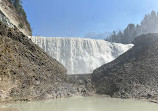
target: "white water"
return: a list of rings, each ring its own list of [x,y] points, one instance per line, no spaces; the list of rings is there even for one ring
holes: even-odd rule
[[[39,37],[34,36],[30,37],[34,43],[38,45],[42,48],[51,56],[56,59],[60,62],[67,68],[68,72],[68,74],[82,74],[89,73],[93,72],[93,70],[99,67],[104,64],[109,62],[113,60],[120,55],[125,52],[133,46],[134,45],[126,45],[114,43],[111,43],[103,40],[99,40],[83,38],[74,38],[54,37]]]
[[[133,100],[128,100],[118,99],[103,97],[75,97],[71,98],[66,98],[54,100],[39,101],[35,102],[23,103],[13,104],[0,106],[0,108],[6,109],[1,111],[13,111],[12,108],[16,109],[18,109],[14,111],[158,111],[158,104],[143,101]],[[9,108],[11,110],[6,110]]]

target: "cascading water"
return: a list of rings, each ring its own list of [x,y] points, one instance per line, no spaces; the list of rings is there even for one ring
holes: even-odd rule
[[[93,70],[99,67],[104,64],[109,62],[113,60],[120,55],[130,49],[133,45],[131,44],[126,45],[122,44],[112,43],[102,40],[89,39],[85,38],[76,38],[56,37],[42,37],[32,36],[30,37],[33,42],[38,45],[42,48],[52,57],[56,59],[60,62],[67,68],[68,74],[81,74],[92,73]]]

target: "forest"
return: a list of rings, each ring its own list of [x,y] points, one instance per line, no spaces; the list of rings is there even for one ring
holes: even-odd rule
[[[132,42],[134,39],[135,38],[138,36],[143,35],[141,34],[154,33],[158,33],[158,13],[157,13],[154,11],[152,11],[152,12],[146,15],[145,16],[141,23],[136,25],[132,24],[128,24],[128,26],[123,30],[125,31],[119,31],[117,34],[114,30],[113,32],[106,40],[110,42],[123,43],[125,44],[132,43]]]

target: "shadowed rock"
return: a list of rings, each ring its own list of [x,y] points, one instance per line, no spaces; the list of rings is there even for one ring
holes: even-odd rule
[[[145,34],[147,35],[142,35],[136,38],[133,43],[134,43],[134,47],[125,53],[123,54],[113,61],[109,63],[102,66],[94,71],[91,77],[92,81],[92,83],[95,87],[96,93],[109,95],[113,97],[130,98],[140,98],[153,99],[157,99],[158,91],[158,34]]]

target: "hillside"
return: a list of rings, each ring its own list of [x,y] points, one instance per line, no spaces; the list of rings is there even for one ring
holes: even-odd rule
[[[133,43],[134,43],[134,47],[113,61],[109,63],[102,66],[94,71],[91,78],[92,78],[92,82],[95,87],[97,95],[98,94],[104,94],[109,95],[113,97],[128,98],[140,98],[153,99],[157,100],[158,90],[158,55],[158,34],[145,34],[147,35],[142,35],[136,38]]]
[[[1,23],[0,24],[0,77],[0,101],[22,100],[43,99],[50,98],[63,97],[70,96],[75,93],[75,91],[72,85],[66,83],[66,75],[67,71],[65,67],[62,65],[56,60],[47,55],[43,50],[29,40],[28,37],[23,34],[15,28],[9,28]]]

